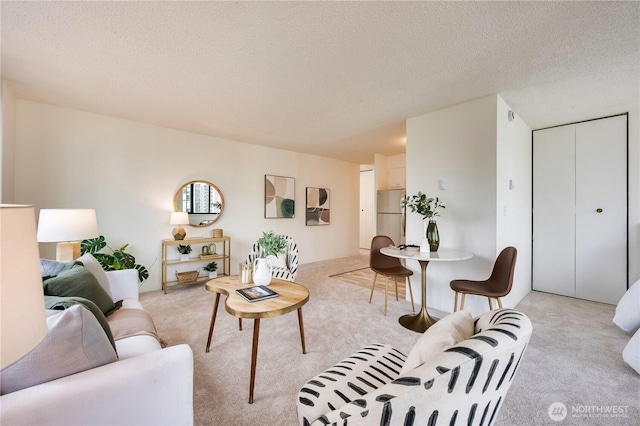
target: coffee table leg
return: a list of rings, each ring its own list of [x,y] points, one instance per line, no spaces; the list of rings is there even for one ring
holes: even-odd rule
[[[254,388],[255,382],[255,378],[257,359],[258,344],[259,336],[260,318],[254,319],[253,343],[252,348],[251,371],[250,383],[250,387],[249,404],[253,403]]]
[[[216,293],[216,298],[214,303],[214,307],[213,307],[211,320],[206,349],[206,353],[210,352],[209,351],[210,345],[212,339],[212,335],[215,323],[220,296],[220,293]]]
[[[298,312],[299,326],[301,339],[302,349],[302,354],[306,354],[305,340],[304,335],[304,329],[302,313],[302,309],[300,308],[299,307]]]

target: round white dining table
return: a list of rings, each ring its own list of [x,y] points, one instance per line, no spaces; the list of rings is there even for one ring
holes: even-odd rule
[[[421,269],[421,311],[414,315],[410,314],[399,317],[399,323],[406,328],[417,332],[422,333],[437,321],[427,313],[426,300],[426,271],[427,265],[431,262],[447,262],[468,260],[474,257],[472,253],[464,250],[441,248],[436,252],[423,253],[418,251],[403,249],[399,249],[395,247],[385,247],[380,250],[381,253],[388,256],[403,259],[415,260],[419,262]]]

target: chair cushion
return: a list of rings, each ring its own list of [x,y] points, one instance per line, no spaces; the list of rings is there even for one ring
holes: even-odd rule
[[[474,325],[472,316],[470,312],[466,310],[460,310],[441,319],[425,331],[419,339],[409,354],[400,374],[403,375],[422,364],[436,357],[446,349],[472,336],[474,332]]]
[[[83,371],[109,363],[117,361],[117,356],[115,351],[94,315],[81,305],[75,305],[57,314],[48,316],[46,320],[48,331],[43,341],[24,357],[2,370],[2,377],[0,395],[13,392]]]

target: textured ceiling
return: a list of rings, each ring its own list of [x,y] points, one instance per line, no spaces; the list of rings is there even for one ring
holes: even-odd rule
[[[372,162],[374,153],[391,155],[404,152],[404,120],[497,92],[532,129],[627,111],[640,96],[640,2],[46,2],[2,2],[1,14],[2,78],[13,83],[19,97],[193,132],[362,163]]]

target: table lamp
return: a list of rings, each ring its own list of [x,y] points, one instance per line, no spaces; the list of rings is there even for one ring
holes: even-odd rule
[[[185,229],[180,225],[185,225],[190,223],[189,221],[189,217],[187,212],[171,212],[170,225],[179,225],[172,230],[172,234],[175,240],[183,240],[186,235]]]
[[[43,288],[39,262],[39,252],[36,237],[36,229],[35,212],[33,206],[0,204],[0,365],[0,369],[7,367],[27,354],[43,340],[47,333]]]
[[[80,257],[80,241],[85,239],[98,237],[98,231],[95,210],[91,209],[41,209],[38,223],[37,238],[37,242],[57,242],[56,249],[56,260],[66,262]]]

